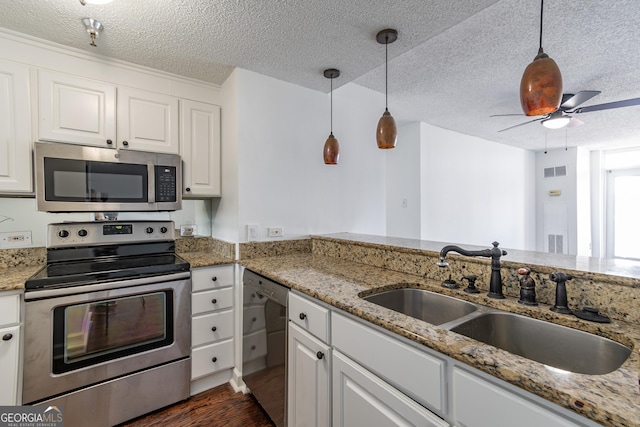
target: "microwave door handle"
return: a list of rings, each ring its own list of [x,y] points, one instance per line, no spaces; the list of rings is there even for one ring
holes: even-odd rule
[[[155,178],[156,180],[155,169],[155,165],[151,163],[148,163],[147,167],[148,187],[147,185],[148,197],[148,203],[156,203],[155,193],[156,185]]]

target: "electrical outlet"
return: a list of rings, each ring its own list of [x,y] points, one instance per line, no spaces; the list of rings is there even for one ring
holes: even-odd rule
[[[258,224],[247,224],[247,241],[259,241],[259,228]]]
[[[283,227],[279,226],[280,227],[269,227],[268,230],[268,236],[271,237],[282,237],[284,232]]]
[[[14,232],[6,232],[0,233],[0,248],[10,248],[31,246],[32,242],[32,238],[31,231],[16,231]]]

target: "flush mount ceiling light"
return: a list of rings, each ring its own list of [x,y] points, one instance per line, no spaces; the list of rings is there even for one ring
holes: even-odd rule
[[[556,63],[543,51],[542,44],[543,0],[541,0],[540,17],[540,35],[539,50],[537,55],[534,59],[527,67],[522,77],[520,88],[520,98],[523,111],[527,116],[535,116],[549,114],[557,110],[561,103],[563,86],[561,73]]]
[[[80,2],[83,6],[89,4],[101,5],[110,3],[114,0],[79,0]]]
[[[103,28],[102,24],[98,21],[92,18],[83,18],[82,21],[86,29],[86,30],[90,37],[91,41],[90,45],[96,47],[95,40],[99,35]]]
[[[385,45],[385,111],[379,121],[376,133],[378,148],[383,149],[389,149],[395,147],[397,140],[397,127],[394,119],[388,111],[388,44],[392,43],[397,40],[398,34],[395,29],[386,29],[377,33],[376,38],[377,42]]]
[[[551,114],[549,118],[542,120],[541,124],[549,129],[559,129],[567,125],[571,122],[572,118],[569,116],[562,113],[564,112],[558,110]]]
[[[324,76],[330,80],[330,106],[330,134],[325,143],[324,148],[324,163],[330,165],[334,165],[338,163],[339,155],[339,144],[338,140],[334,136],[332,132],[332,94],[333,92],[332,87],[332,83],[333,79],[339,77],[340,73],[339,69],[325,69],[324,72]]]

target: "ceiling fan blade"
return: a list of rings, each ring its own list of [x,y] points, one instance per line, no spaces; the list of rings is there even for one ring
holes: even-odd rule
[[[504,129],[499,130],[498,132],[502,132],[505,131],[521,126],[532,123],[538,121],[542,120],[548,117],[546,114],[544,117],[542,117],[526,122],[515,125]]]
[[[579,126],[585,123],[582,120],[575,118],[572,117],[570,121],[567,125],[568,128],[571,128]]]
[[[565,101],[560,105],[561,108],[567,110],[573,109],[590,99],[597,95],[601,93],[600,91],[592,91],[586,90],[588,91],[581,91],[571,97]]]
[[[640,105],[640,98],[634,98],[630,99],[612,102],[583,107],[580,107],[573,111],[568,112],[570,113],[580,113],[611,109],[633,106]]]
[[[514,114],[496,114],[488,116],[490,117],[499,117],[516,116],[524,116],[524,114],[522,113],[516,113]]]

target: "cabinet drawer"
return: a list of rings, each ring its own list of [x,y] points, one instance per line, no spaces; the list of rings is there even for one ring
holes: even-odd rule
[[[445,367],[445,361],[419,351],[413,347],[376,330],[371,327],[333,312],[332,319],[332,341],[334,346],[360,364],[417,401],[436,411],[441,412],[445,409],[443,390]]]
[[[233,288],[226,288],[222,289],[215,289],[210,291],[206,291],[193,293],[191,297],[192,301],[192,314],[195,315],[203,313],[227,308],[231,308],[233,304]]]
[[[192,291],[208,290],[215,288],[231,286],[235,285],[235,264],[230,264],[226,265],[214,267],[199,268],[193,269],[191,273],[192,277]]]
[[[233,352],[233,340],[226,341],[202,347],[192,351],[192,368],[191,379],[193,380],[220,370],[233,367],[233,361],[234,357]]]
[[[214,342],[233,337],[233,313],[230,309],[229,311],[198,316],[195,316],[192,320],[192,347]]]
[[[0,326],[10,325],[19,323],[20,319],[20,297],[19,293],[14,295],[2,296],[0,298]]]
[[[329,310],[295,293],[291,292],[289,296],[289,316],[290,320],[302,328],[306,330],[324,342],[329,343]]]
[[[267,337],[266,330],[262,330],[253,334],[244,336],[243,339],[243,360],[244,362],[252,360],[262,356],[265,356],[267,352]]]
[[[266,328],[265,309],[265,305],[255,306],[245,307],[243,311],[243,334],[247,334]]]

